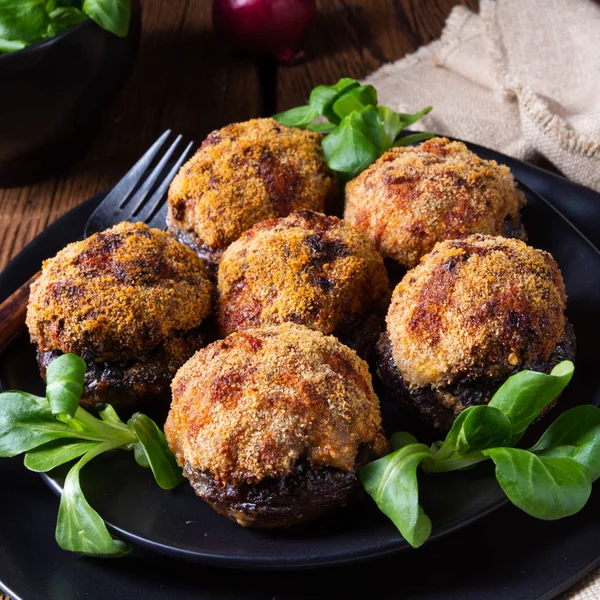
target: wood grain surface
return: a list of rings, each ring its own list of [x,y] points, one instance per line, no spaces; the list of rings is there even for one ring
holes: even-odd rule
[[[446,18],[457,0],[321,0],[318,16],[305,42],[306,58],[300,65],[277,68],[277,94],[270,102],[260,98],[259,67],[255,58],[233,51],[217,36],[212,27],[211,4],[208,0],[146,0],[142,5],[142,32],[138,56],[132,73],[104,114],[100,131],[84,158],[56,177],[30,186],[0,190],[0,270],[32,239],[52,222],[74,206],[115,183],[164,129],[171,128],[199,144],[210,131],[232,122],[256,117],[269,110],[281,110],[305,102],[311,88],[320,83],[332,83],[342,76],[364,77],[385,62],[397,59],[439,36]],[[477,0],[469,0],[465,3],[475,8]]]
[[[88,153],[77,163],[53,178],[30,186],[0,190],[0,270],[32,239],[52,222],[73,207],[116,182],[164,129],[170,128],[199,144],[210,131],[232,122],[270,114],[305,102],[311,89],[321,83],[332,83],[342,76],[364,77],[383,64],[397,59],[438,37],[453,6],[462,3],[476,10],[478,0],[320,0],[317,18],[305,41],[305,58],[299,65],[277,68],[275,93],[272,98],[261,98],[260,88],[261,66],[255,58],[233,51],[217,36],[212,27],[211,4],[208,0],[146,0],[142,5],[142,32],[139,51],[132,73],[103,115],[101,129]]]

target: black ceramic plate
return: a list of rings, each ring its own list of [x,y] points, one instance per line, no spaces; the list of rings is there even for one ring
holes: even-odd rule
[[[129,453],[118,452],[97,458],[82,471],[82,482],[88,499],[119,536],[131,542],[172,556],[209,564],[251,568],[302,568],[347,563],[388,554],[410,547],[399,535],[394,526],[370,503],[346,509],[314,522],[281,530],[266,531],[242,528],[216,513],[195,495],[188,484],[165,492],[156,485],[149,471],[138,467]],[[423,480],[422,502],[433,522],[433,539],[449,533],[501,506],[506,500],[495,480],[490,465],[464,473],[450,473]],[[11,348],[0,364],[0,380],[5,389],[19,389],[43,395],[44,388],[37,369],[34,348],[23,335]],[[78,237],[87,216],[100,200],[101,196],[90,200],[50,228],[36,240],[45,249],[59,237],[61,246]],[[412,430],[394,410],[394,405],[381,396],[385,425],[389,433],[401,428]],[[60,491],[68,465],[44,477],[56,493]],[[590,265],[594,252],[564,225],[565,233],[590,254]],[[544,205],[533,203],[544,211]],[[600,255],[597,271],[600,276]]]
[[[15,600],[327,600],[331,598],[381,600],[549,600],[573,583],[600,562],[600,495],[597,489],[583,511],[573,517],[554,522],[539,521],[508,505],[453,535],[426,544],[419,550],[355,565],[293,572],[237,571],[174,560],[136,547],[129,556],[119,559],[83,559],[59,549],[54,540],[54,528],[58,503],[36,474],[26,471],[20,459],[0,460],[0,476],[5,483],[0,498],[0,586]]]
[[[100,473],[89,470],[86,490],[92,502],[124,535],[151,546],[173,554],[231,566],[296,567],[346,562],[397,551],[404,546],[391,526],[371,508],[352,509],[309,526],[272,533],[251,532],[239,528],[213,513],[183,487],[173,493],[155,492],[155,487],[139,468],[130,469],[128,460],[106,463],[112,470],[108,477],[113,484],[110,495],[105,494]],[[554,254],[563,270],[570,298],[569,313],[579,338],[577,374],[564,401],[600,401],[600,386],[594,368],[600,294],[595,288],[600,272],[600,255],[558,215],[537,198],[530,198],[530,204],[524,216],[532,244],[549,250]],[[434,534],[438,536],[459,527],[499,505],[503,499],[488,470],[482,468],[466,473],[440,478],[425,490],[423,503],[434,520]],[[42,236],[7,269],[0,279],[3,295],[38,268],[41,257],[51,255],[79,232],[92,206],[83,205]],[[1,364],[5,385],[35,390],[37,379],[30,349],[23,343],[14,348]],[[600,551],[596,548],[576,569],[562,574],[561,584],[595,563]],[[412,564],[421,551],[402,555],[401,564]],[[115,479],[124,483],[120,490],[113,492]],[[560,523],[574,522],[578,516]],[[438,547],[431,541],[428,546],[433,549]]]

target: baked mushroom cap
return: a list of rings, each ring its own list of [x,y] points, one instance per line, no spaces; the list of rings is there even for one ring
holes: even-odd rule
[[[232,124],[210,134],[193,157],[184,165],[171,184],[169,194],[168,228],[182,241],[192,246],[212,266],[217,264],[222,251],[255,223],[271,218],[286,216],[292,211],[305,208],[322,211],[326,201],[337,192],[337,180],[326,164],[321,146],[321,136],[315,133],[286,126],[272,119],[256,119],[245,122]]]
[[[355,476],[361,450],[368,446],[371,456],[380,456],[387,451],[387,443],[381,432],[381,419],[378,399],[374,393],[367,365],[356,354],[333,337],[290,323],[237,332],[200,350],[178,372],[172,383],[173,401],[165,426],[168,443],[189,480],[206,484],[193,486],[213,507],[242,524],[267,526],[300,521],[340,505],[359,484]],[[345,493],[316,512],[303,510],[306,494],[287,493],[287,518],[281,521],[282,511],[273,511],[272,501],[261,502],[255,498],[252,506],[239,501],[233,506],[224,506],[218,495],[233,497],[236,492],[260,491],[294,478],[305,493],[310,476],[324,470],[351,477],[352,485],[345,479]]]
[[[32,342],[38,346],[38,360],[42,374],[51,360],[63,353],[75,353],[85,358],[88,367],[82,404],[91,406],[98,402],[112,402],[118,405],[133,403],[144,396],[157,398],[169,391],[169,383],[179,366],[203,344],[198,328],[211,309],[212,285],[205,274],[202,262],[193,251],[179,243],[166,233],[140,224],[123,223],[81,241],[70,244],[43,265],[41,276],[31,287],[26,320]]]
[[[285,218],[268,220],[255,225],[228,248],[222,258],[218,273],[218,289],[217,314],[222,335],[227,335],[237,330],[289,321],[307,326],[327,334],[344,330],[368,312],[376,302],[388,293],[388,280],[382,257],[368,239],[354,227],[338,218],[306,210],[293,213]]]
[[[565,334],[565,287],[559,268],[550,254],[533,248],[518,240],[474,234],[462,240],[445,241],[437,244],[432,252],[423,258],[419,265],[407,273],[394,291],[387,318],[388,332],[395,364],[409,388],[433,387],[440,388],[465,377],[472,380],[507,374],[515,368],[525,369],[537,361],[548,359]]]
[[[92,353],[97,359],[132,358],[166,341],[174,334],[198,327],[210,311],[212,287],[204,272],[202,262],[188,249],[165,232],[153,229],[143,224],[123,223],[81,241],[69,244],[53,258],[44,262],[40,278],[32,285],[27,313],[27,323],[32,341],[42,351],[57,349],[63,352]]]
[[[481,159],[460,142],[452,142],[445,138],[434,138],[414,147],[396,147],[387,152],[345,187],[345,218],[372,239],[383,256],[391,258],[408,268],[414,267],[422,256],[429,252],[437,241],[461,238],[477,233],[525,239],[525,233],[520,221],[519,210],[525,203],[525,196],[515,188],[515,183],[509,168],[492,160]]]

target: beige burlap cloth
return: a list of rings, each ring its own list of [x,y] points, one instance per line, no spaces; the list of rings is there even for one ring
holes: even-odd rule
[[[431,104],[434,110],[413,127],[467,140],[525,160],[545,157],[570,179],[600,191],[600,5],[590,0],[482,0],[477,14],[462,6],[455,7],[448,19],[440,39],[395,63],[383,66],[366,80],[378,89],[380,103],[402,111],[414,111]]]
[[[552,162],[566,177],[600,191],[600,4],[587,0],[481,0],[479,15],[462,6],[455,7],[448,19],[440,39],[395,63],[384,66],[365,80],[377,87],[380,103],[402,112],[414,112],[427,105],[433,105],[433,111],[412,127],[470,141],[525,160],[534,160],[542,156]],[[560,600],[600,600],[600,568],[560,597]]]

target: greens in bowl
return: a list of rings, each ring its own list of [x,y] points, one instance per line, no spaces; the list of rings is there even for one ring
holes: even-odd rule
[[[79,23],[91,19],[104,29],[120,37],[127,36],[131,14],[131,0],[0,0],[0,54],[17,51],[39,42],[49,39]]]

